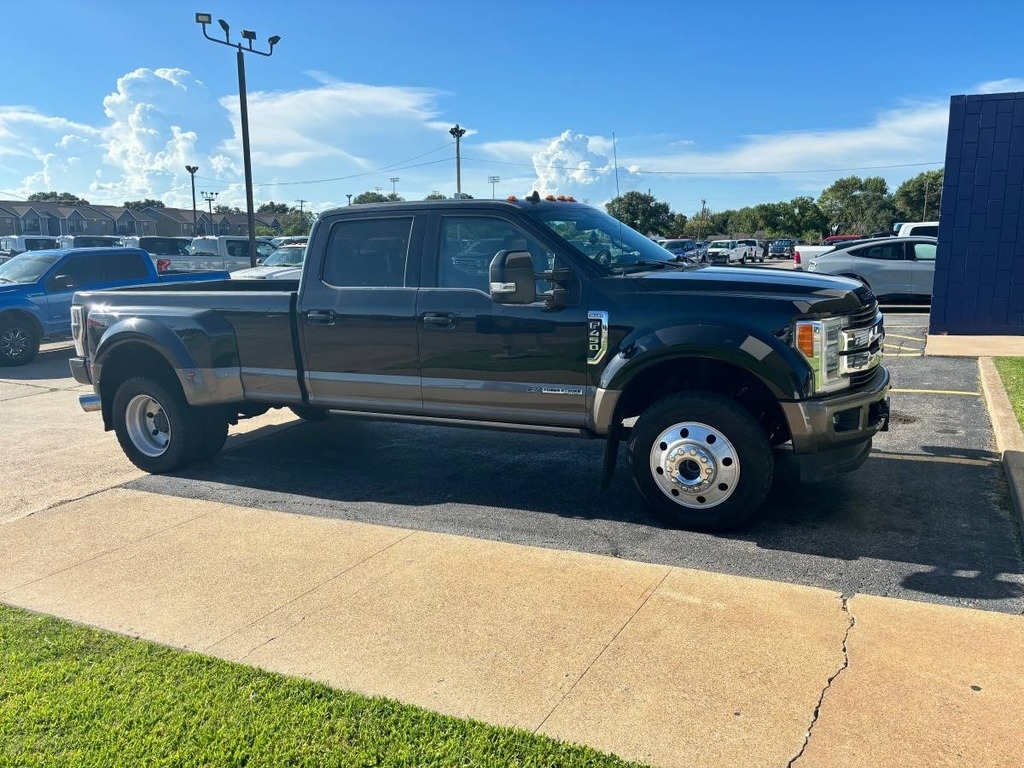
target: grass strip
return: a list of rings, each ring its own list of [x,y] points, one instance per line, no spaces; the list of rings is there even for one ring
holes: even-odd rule
[[[585,747],[570,745],[524,731],[449,717],[386,699],[365,697],[314,683],[145,642],[0,605],[0,766],[430,766],[585,766],[589,768],[634,765]]]
[[[1018,357],[996,357],[993,361],[999,373],[1011,404],[1020,424],[1024,429],[1024,358]]]

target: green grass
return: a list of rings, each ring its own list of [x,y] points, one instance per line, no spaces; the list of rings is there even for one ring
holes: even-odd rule
[[[598,767],[632,765],[588,748],[569,745],[524,731],[447,717],[385,699],[363,697],[317,684],[99,631],[0,605],[0,766],[576,766]]]
[[[1024,429],[1024,358],[1018,357],[1000,357],[994,359],[994,363],[1000,375],[1012,406],[1019,422]]]

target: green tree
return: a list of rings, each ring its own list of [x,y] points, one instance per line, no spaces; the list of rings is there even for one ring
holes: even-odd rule
[[[653,195],[632,191],[610,201],[605,207],[608,214],[643,234],[652,234],[663,235],[668,232],[673,221],[673,215],[668,203],[658,202]]]
[[[142,210],[149,207],[156,208],[166,208],[164,201],[147,198],[142,200],[125,201],[123,205],[126,208],[132,210]]]
[[[791,200],[786,206],[786,212],[781,234],[813,242],[822,238],[828,230],[828,221],[825,214],[813,198],[806,196],[799,196]]]
[[[386,197],[386,201],[396,202],[400,202],[405,201],[405,198],[400,195],[396,193],[389,193]]]
[[[35,193],[28,196],[27,201],[50,202],[66,205],[90,205],[89,201],[67,192],[61,192],[52,191]]]
[[[944,170],[938,169],[924,172],[904,181],[896,190],[893,196],[897,219],[901,221],[937,221],[941,205],[941,198]]]
[[[818,201],[819,206],[826,216],[830,230],[834,233],[846,233],[867,234],[874,231],[889,231],[896,217],[896,210],[885,179],[881,177],[870,177],[863,179],[857,176],[850,176],[838,180],[823,191]]]
[[[443,200],[447,199],[445,195],[439,191],[435,190],[430,193],[423,199],[428,200]]]
[[[353,197],[352,202],[354,204],[361,204],[387,202],[388,197],[378,192],[372,191],[367,191]]]
[[[665,237],[676,238],[686,237],[688,218],[685,214],[673,213],[667,229],[665,233]]]
[[[256,213],[264,213],[287,214],[293,209],[284,203],[276,203],[272,201],[260,205]]]
[[[238,214],[246,213],[237,207],[233,207],[226,205],[215,205],[212,212],[217,215]]]

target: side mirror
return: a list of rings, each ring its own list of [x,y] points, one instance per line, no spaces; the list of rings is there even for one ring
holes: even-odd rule
[[[497,303],[506,304],[529,304],[537,301],[534,269],[532,257],[528,251],[515,251],[503,250],[498,252],[492,260],[489,269],[489,290],[491,298]]]

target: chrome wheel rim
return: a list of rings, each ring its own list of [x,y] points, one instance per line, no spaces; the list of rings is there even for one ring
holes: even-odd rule
[[[167,415],[160,403],[148,395],[140,394],[132,398],[127,406],[125,414],[125,423],[129,437],[136,448],[147,457],[156,458],[165,453],[172,437],[171,429]]]
[[[736,489],[740,475],[740,462],[736,449],[722,432],[708,425],[696,422],[683,422],[671,426],[662,432],[653,443],[650,456],[650,470],[657,486],[673,502],[690,509],[703,509],[713,507],[726,501]]]

